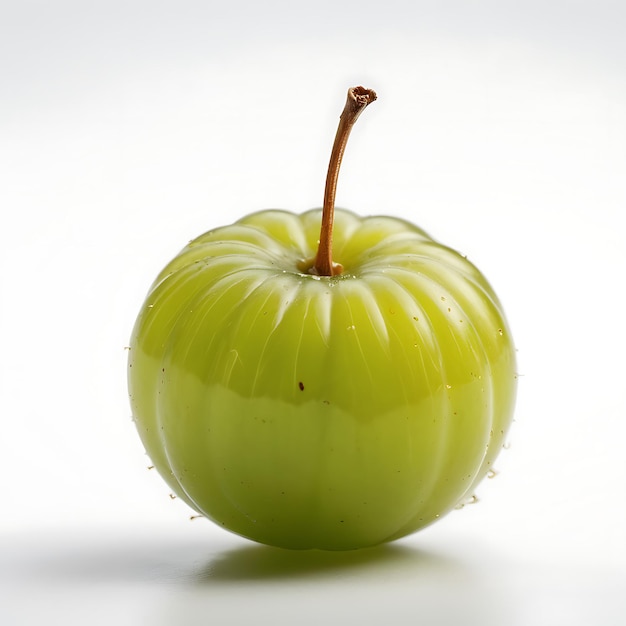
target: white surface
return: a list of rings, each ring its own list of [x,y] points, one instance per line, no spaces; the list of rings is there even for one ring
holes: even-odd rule
[[[1,258],[0,471],[3,477],[0,525],[0,622],[4,624],[58,623],[147,624],[243,623],[304,624],[622,624],[626,610],[625,330],[623,214],[626,203],[626,13],[620,2],[386,2],[382,5],[319,1],[307,4],[269,0],[263,3],[159,2],[25,2],[3,7],[0,22],[0,156]],[[386,212],[409,218],[471,258],[490,279],[504,303],[519,347],[520,388],[516,422],[497,477],[481,486],[479,504],[454,513],[426,531],[388,547],[355,555],[292,554],[254,546],[190,516],[149,470],[130,420],[125,387],[125,344],[147,287],[160,268],[193,236],[255,210],[276,206],[301,211],[320,204],[330,147],[347,86],[362,83],[379,91],[379,100],[363,115],[347,149],[337,203],[364,214]]]

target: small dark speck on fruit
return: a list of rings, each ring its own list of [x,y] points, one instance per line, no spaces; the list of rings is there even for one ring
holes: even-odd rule
[[[301,380],[298,384],[299,389],[302,391],[304,390],[304,385],[302,381]]]
[[[150,470],[154,469],[154,465],[150,465],[152,466],[148,466],[147,469]]]

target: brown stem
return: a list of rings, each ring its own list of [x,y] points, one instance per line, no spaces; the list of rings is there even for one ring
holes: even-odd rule
[[[319,246],[313,267],[309,272],[322,276],[333,276],[341,273],[343,268],[340,264],[332,263],[332,236],[334,217],[334,210],[337,182],[341,163],[347,142],[353,126],[362,111],[377,98],[376,93],[372,90],[358,86],[348,90],[346,103],[340,119],[332,150],[326,181]]]

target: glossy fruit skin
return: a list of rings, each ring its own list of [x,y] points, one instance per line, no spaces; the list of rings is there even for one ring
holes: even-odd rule
[[[164,268],[150,289],[132,332],[129,356],[129,390],[134,420],[149,457],[172,490],[196,511],[229,530],[256,541],[285,548],[342,550],[371,546],[405,536],[437,520],[473,494],[499,452],[512,419],[517,380],[514,344],[498,298],[482,274],[464,257],[431,239],[424,231],[403,220],[387,217],[363,217],[337,208],[334,229],[334,258],[345,267],[342,276],[320,277],[300,272],[301,262],[316,253],[321,212],[315,209],[299,215],[279,210],[263,211],[198,237]]]

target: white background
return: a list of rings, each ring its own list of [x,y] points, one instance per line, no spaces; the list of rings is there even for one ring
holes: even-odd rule
[[[625,269],[623,218],[626,202],[626,12],[619,0],[433,1],[233,1],[24,2],[0,7],[0,205],[1,209],[0,374],[0,622],[6,625],[35,623],[148,624],[480,624],[484,625],[621,624],[626,612]],[[347,87],[360,84],[376,89],[380,98],[360,119],[347,151],[336,201],[362,214],[389,213],[408,218],[472,259],[490,279],[504,303],[519,351],[519,400],[509,448],[499,459],[499,475],[481,486],[479,503],[452,514],[427,530],[387,547],[346,555],[290,553],[257,546],[189,516],[148,465],[131,421],[125,387],[126,342],[145,292],[157,272],[192,237],[261,208],[278,207],[301,211],[320,204],[330,148]]]

